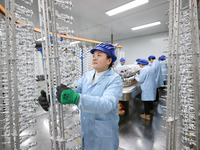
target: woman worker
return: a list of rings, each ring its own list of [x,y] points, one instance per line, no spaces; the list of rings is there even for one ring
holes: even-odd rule
[[[113,63],[117,58],[115,54],[115,48],[112,44],[106,43],[101,43],[94,48],[90,51],[93,55],[92,64],[94,70],[88,72],[79,79],[79,80],[74,83],[77,84],[77,88],[75,91],[62,84],[57,87],[57,98],[60,103],[65,104],[76,104],[81,111],[81,117],[82,139],[82,150],[118,150],[119,143],[118,130],[118,126],[119,118],[118,111],[119,109],[118,104],[119,100],[122,95],[122,90],[123,88],[122,81],[119,75],[113,71],[111,67]]]
[[[140,75],[136,77],[136,80],[141,83],[141,87],[142,93],[141,99],[144,103],[144,114],[141,114],[140,116],[141,118],[146,120],[150,120],[151,118],[150,113],[152,116],[154,112],[153,107],[153,102],[156,98],[156,87],[155,78],[154,69],[153,71],[152,67],[148,66],[148,61],[145,59],[140,59],[138,63],[141,68],[140,73]]]

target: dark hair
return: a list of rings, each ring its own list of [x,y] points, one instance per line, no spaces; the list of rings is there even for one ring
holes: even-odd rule
[[[111,68],[113,63],[112,61],[111,63],[110,63],[108,68]],[[107,58],[107,59],[111,58],[106,52]]]

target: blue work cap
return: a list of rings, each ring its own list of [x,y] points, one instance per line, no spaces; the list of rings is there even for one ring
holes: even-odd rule
[[[165,60],[166,56],[163,55],[158,58],[161,60]]]
[[[135,60],[138,61],[141,59],[139,58],[137,59]]]
[[[164,61],[166,58],[166,56],[164,55],[160,56],[163,58]]]
[[[138,64],[147,65],[148,65],[149,62],[145,59],[140,59],[138,63]]]
[[[148,58],[148,60],[152,59],[156,59],[157,58],[153,55],[150,55]]]
[[[92,48],[90,52],[91,52],[93,55],[95,50],[99,50],[106,53],[112,58],[112,62],[116,62],[115,61],[117,58],[115,54],[115,48],[112,44],[106,43],[102,43],[98,45],[93,49]]]
[[[121,62],[125,62],[126,61],[125,58],[121,58],[120,61]]]

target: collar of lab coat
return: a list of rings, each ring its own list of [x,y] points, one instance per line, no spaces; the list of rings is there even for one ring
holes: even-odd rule
[[[143,68],[145,68],[149,65],[144,65]]]
[[[113,74],[114,73],[113,68],[110,68],[101,75],[103,76],[109,76]],[[96,71],[97,70],[93,70],[95,74]]]
[[[110,68],[102,74],[101,77],[97,78],[99,79],[95,81],[93,85],[94,85],[102,80],[107,76],[109,76],[114,74],[113,68]],[[96,71],[97,70],[93,70],[92,74],[91,83],[92,83],[93,78]]]

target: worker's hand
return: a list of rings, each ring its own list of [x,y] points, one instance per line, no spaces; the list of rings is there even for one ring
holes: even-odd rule
[[[66,90],[71,89],[65,85],[61,84],[62,85],[58,86],[57,86],[56,90],[57,88],[56,96],[59,103],[61,103],[61,92],[62,94],[63,90]]]
[[[44,110],[46,111],[50,110],[49,109],[50,104],[48,100],[47,101],[46,92],[43,90],[42,89],[41,94],[38,99],[39,103]]]
[[[70,88],[65,85],[61,84],[61,85],[57,87],[57,91],[56,93],[58,101],[63,104],[76,104],[77,106],[79,99],[80,96],[79,93],[77,93]]]
[[[137,73],[136,72],[135,76],[134,76],[137,81],[139,80],[139,74]]]
[[[139,77],[137,76],[139,75],[134,75],[135,78]]]

